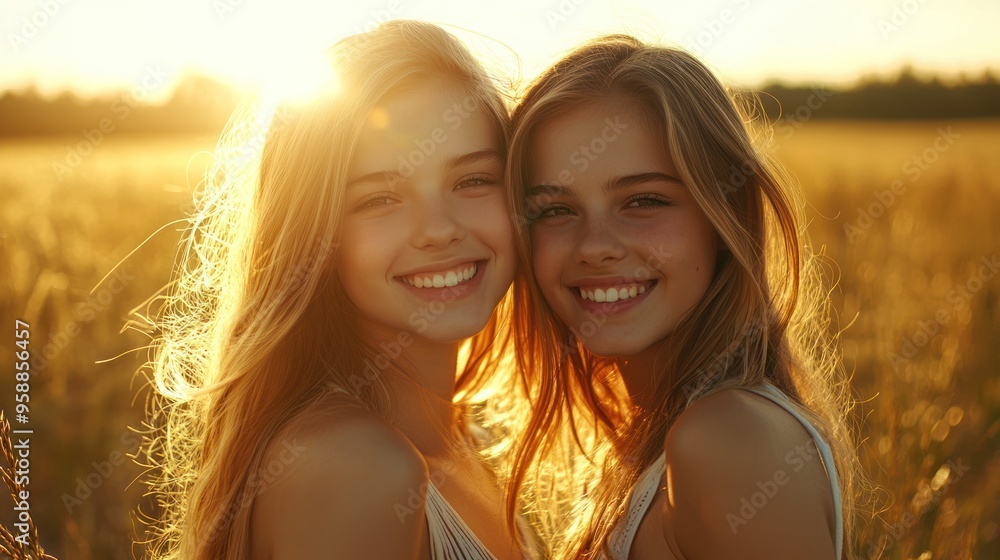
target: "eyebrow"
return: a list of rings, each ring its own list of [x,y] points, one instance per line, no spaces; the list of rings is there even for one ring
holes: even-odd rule
[[[608,193],[640,184],[649,182],[670,183],[683,185],[683,182],[678,178],[668,174],[660,172],[649,172],[610,178],[601,188]],[[558,184],[540,184],[526,189],[526,196],[529,197],[539,196],[543,194],[556,195],[570,194],[571,189]]]
[[[567,188],[560,185],[550,184],[540,184],[526,189],[526,197],[531,197],[540,196],[545,194],[554,195],[560,195],[567,194],[570,192]]]
[[[369,182],[374,183],[392,183],[400,181],[405,177],[399,171],[379,171],[360,176],[347,182],[345,189],[349,189],[363,183]]]
[[[502,159],[498,150],[491,148],[488,148],[457,156],[452,156],[445,160],[445,167],[449,169],[461,166],[488,160],[495,160],[499,161]]]
[[[487,160],[494,160],[499,161],[502,159],[498,150],[490,148],[484,149],[457,156],[451,156],[445,160],[445,168],[450,169]],[[398,171],[377,171],[360,176],[347,182],[345,188],[349,189],[359,184],[368,182],[379,183],[391,182],[392,183],[398,182],[406,178],[403,174]]]
[[[603,186],[603,190],[608,193],[639,184],[651,182],[668,183],[675,183],[683,186],[683,182],[678,178],[668,174],[660,172],[648,172],[612,178],[607,181]]]

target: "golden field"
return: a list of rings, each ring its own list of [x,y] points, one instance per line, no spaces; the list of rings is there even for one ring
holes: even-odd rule
[[[1000,558],[1000,276],[997,271],[1000,245],[1000,142],[1000,121],[866,123],[809,121],[775,129],[776,153],[802,185],[814,249],[824,251],[835,313],[833,329],[840,330],[845,363],[855,389],[862,458],[879,488],[880,515],[863,528],[856,552],[863,558]],[[0,364],[14,364],[14,319],[26,320],[31,326],[31,350],[37,358],[31,384],[31,503],[46,551],[64,559],[141,557],[142,547],[131,544],[142,527],[134,510],[152,511],[139,478],[143,470],[125,455],[135,452],[140,438],[128,429],[139,425],[147,390],[136,370],[146,358],[147,335],[133,328],[120,333],[131,311],[166,282],[182,224],[166,227],[125,259],[160,227],[184,217],[214,139],[207,137],[109,136],[81,151],[83,136],[0,139],[0,307],[4,327],[0,332]],[[6,365],[0,381],[0,407],[13,418],[14,372]],[[9,502],[0,501],[0,521],[11,526]],[[99,285],[100,279],[125,258],[115,273]]]

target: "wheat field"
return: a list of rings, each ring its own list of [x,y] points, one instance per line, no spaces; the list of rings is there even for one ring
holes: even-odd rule
[[[814,250],[823,252],[846,369],[852,375],[862,459],[876,486],[879,515],[863,525],[856,548],[859,558],[935,559],[1000,557],[1000,283],[1000,223],[993,219],[1000,206],[1000,121],[871,123],[815,121],[776,127],[774,151],[802,186]],[[0,141],[0,306],[5,326],[0,335],[0,363],[14,363],[14,319],[30,323],[34,370],[31,383],[31,493],[34,516],[46,551],[64,559],[142,557],[140,514],[154,511],[139,479],[143,471],[127,455],[135,452],[140,440],[128,427],[139,425],[146,392],[136,370],[146,358],[147,335],[133,328],[120,333],[129,313],[167,281],[179,234],[177,221],[190,210],[190,191],[209,159],[212,137],[108,136],[82,156],[75,148],[83,137],[8,139]],[[0,406],[13,418],[14,373],[9,367],[0,379]],[[12,508],[0,500],[0,521],[10,527]]]

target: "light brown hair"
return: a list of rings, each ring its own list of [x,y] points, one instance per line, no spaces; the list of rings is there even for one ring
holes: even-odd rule
[[[533,413],[518,450],[508,492],[508,514],[513,515],[517,499],[533,501],[551,513],[553,554],[573,559],[604,549],[638,475],[663,452],[666,433],[685,407],[700,396],[726,387],[751,387],[770,381],[803,409],[832,448],[842,491],[845,533],[849,538],[858,468],[852,436],[848,425],[849,389],[829,328],[828,301],[812,257],[803,252],[804,237],[790,180],[760,146],[765,130],[752,118],[747,101],[730,93],[704,64],[683,50],[645,44],[629,36],[615,34],[584,44],[551,67],[532,84],[512,115],[514,128],[506,173],[519,253],[519,269],[514,286],[514,328],[524,386],[533,396]],[[652,386],[654,409],[643,412],[632,407],[625,396],[615,362],[590,353],[546,303],[534,278],[531,253],[531,214],[525,202],[532,138],[539,127],[585,103],[612,98],[634,101],[676,166],[680,177],[714,227],[726,249],[719,254],[714,278],[703,298],[659,347],[657,364],[671,374],[655,376]],[[554,470],[564,473],[555,479],[545,473]],[[557,520],[576,517],[576,524]]]

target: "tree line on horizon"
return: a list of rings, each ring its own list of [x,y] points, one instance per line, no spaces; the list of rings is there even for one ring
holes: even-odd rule
[[[154,134],[201,133],[212,134],[220,132],[243,94],[234,86],[203,76],[193,75],[183,79],[165,104],[147,104],[126,92],[108,97],[82,99],[66,92],[54,98],[45,98],[32,89],[18,92],[9,91],[0,96],[0,137],[76,134],[93,129]],[[1000,118],[1000,82],[989,69],[976,79],[962,79],[950,85],[937,78],[920,78],[909,68],[904,68],[895,78],[883,80],[871,78],[849,88],[794,86],[774,82],[759,89],[743,90],[756,95],[759,107],[772,122],[781,119],[802,121],[812,119],[906,120]]]

